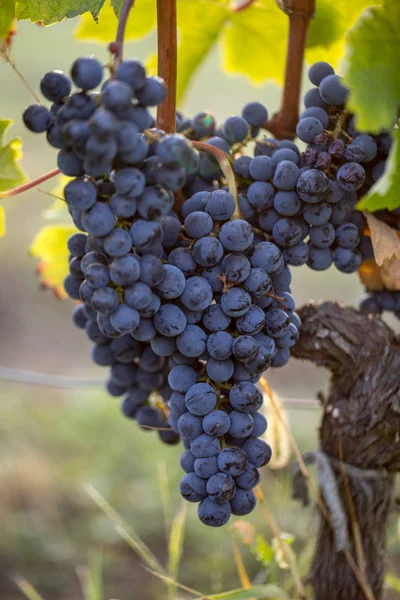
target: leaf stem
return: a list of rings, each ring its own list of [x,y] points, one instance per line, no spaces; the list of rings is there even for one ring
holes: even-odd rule
[[[265,126],[277,139],[293,139],[296,135],[295,131],[298,119],[298,115],[304,57],[308,31],[309,23],[315,12],[315,0],[280,0],[279,5],[289,15],[289,33],[283,94],[282,102],[280,111],[267,122]]]
[[[158,75],[166,82],[167,88],[167,96],[163,103],[157,107],[157,127],[168,133],[174,133],[176,128],[176,92],[177,70],[177,21],[176,0],[157,0],[157,25],[158,47]]]
[[[0,198],[6,198],[18,195],[28,190],[33,188],[42,183],[54,177],[60,173],[60,170],[57,168],[28,182],[10,190],[0,193]]]
[[[128,18],[131,10],[134,4],[135,0],[125,0],[120,12],[118,23],[116,38],[115,42],[112,42],[109,47],[110,52],[114,53],[113,72],[114,74],[122,60],[123,52],[123,47],[125,31]]]
[[[239,208],[236,181],[231,164],[227,155],[223,150],[204,142],[195,141],[191,141],[192,146],[198,150],[212,154],[217,161],[228,183],[229,192],[233,195],[236,204],[236,208],[232,218],[235,219],[242,217]]]

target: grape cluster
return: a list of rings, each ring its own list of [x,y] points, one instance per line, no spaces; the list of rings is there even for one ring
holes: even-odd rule
[[[199,503],[199,519],[211,527],[225,524],[232,514],[245,515],[256,506],[252,488],[259,482],[259,468],[269,462],[271,449],[261,438],[268,424],[260,412],[262,397],[255,385],[269,366],[280,367],[289,361],[291,347],[298,341],[300,324],[290,287],[291,275],[280,249],[246,220],[235,218],[236,201],[225,185],[219,164],[208,152],[196,152],[189,140],[205,139],[232,157],[252,141],[269,116],[261,103],[246,104],[241,117],[229,117],[218,130],[212,116],[203,112],[191,120],[177,113],[177,134],[168,135],[156,128],[149,109],[165,99],[165,85],[159,78],[147,77],[143,66],[136,60],[122,62],[112,79],[106,80],[99,91],[92,91],[102,83],[103,67],[94,58],[80,58],[71,66],[71,80],[59,70],[46,74],[41,82],[41,92],[53,105],[27,107],[22,118],[32,132],[46,132],[49,143],[58,149],[58,167],[71,178],[63,191],[70,215],[79,231],[68,240],[69,272],[63,285],[69,296],[79,302],[73,312],[73,321],[93,341],[92,360],[111,371],[106,387],[111,396],[123,397],[122,412],[146,430],[156,429],[164,443],[175,444],[182,438],[185,449],[181,464],[186,473],[180,486],[184,498]],[[245,156],[234,161],[235,173],[242,178],[246,165]],[[186,198],[179,214],[174,211],[174,191]],[[72,94],[72,81],[79,89]]]
[[[153,353],[149,340],[157,334],[152,320],[161,304],[175,299],[183,289],[184,277],[178,268],[163,264],[164,247],[174,244],[182,227],[175,215],[170,215],[174,200],[173,191],[184,184],[187,176],[197,170],[198,154],[181,135],[169,136],[148,127],[155,125],[147,107],[159,104],[165,97],[165,85],[160,78],[146,77],[143,65],[136,60],[121,62],[114,80],[106,80],[100,92],[90,92],[102,82],[103,68],[95,58],[80,58],[71,66],[71,78],[80,91],[71,94],[72,82],[63,72],[55,71],[44,75],[40,87],[45,98],[53,102],[51,108],[34,105],[25,110],[23,118],[30,130],[38,133],[46,131],[49,143],[59,149],[57,162],[61,172],[74,178],[65,186],[64,195],[71,216],[80,233],[73,235],[68,242],[70,272],[64,282],[65,290],[72,299],[84,302],[74,310],[74,323],[84,329],[93,343],[92,358],[98,365],[111,367],[107,389],[112,396],[128,395],[121,406],[125,416],[136,419],[141,427],[158,429],[161,438],[168,443],[175,443],[180,437],[169,428],[167,403],[171,391],[167,383],[168,367],[165,358]]]
[[[290,348],[298,340],[300,321],[295,311],[294,299],[289,292],[290,275],[279,249],[272,242],[255,240],[252,225],[241,219],[230,220],[235,210],[234,197],[224,189],[211,192],[198,192],[183,204],[183,240],[168,254],[168,263],[181,269],[186,279],[184,290],[176,303],[162,305],[153,320],[159,335],[150,342],[155,353],[170,356],[169,384],[173,391],[170,400],[170,425],[181,437],[186,448],[181,464],[186,473],[181,482],[181,494],[190,502],[199,502],[198,515],[203,523],[213,526],[223,526],[232,514],[243,515],[252,511],[256,502],[252,489],[259,481],[258,469],[269,461],[271,454],[269,445],[259,438],[265,431],[268,423],[260,412],[262,397],[255,385],[269,366],[282,366],[290,357]]]

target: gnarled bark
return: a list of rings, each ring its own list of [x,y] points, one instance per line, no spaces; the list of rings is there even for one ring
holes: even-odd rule
[[[329,394],[323,401],[323,415],[320,430],[320,448],[327,456],[363,470],[377,470],[376,478],[364,478],[350,473],[344,475],[341,466],[332,461],[342,503],[346,513],[347,527],[351,544],[350,550],[357,563],[357,556],[352,528],[351,509],[353,505],[365,557],[365,576],[377,600],[381,597],[383,583],[386,528],[392,502],[395,473],[400,470],[400,342],[392,330],[382,321],[332,302],[309,304],[299,310],[303,325],[299,342],[294,349],[294,356],[327,367],[332,373]],[[364,600],[366,596],[360,587],[343,552],[337,552],[331,527],[322,514],[310,579],[316,600]]]

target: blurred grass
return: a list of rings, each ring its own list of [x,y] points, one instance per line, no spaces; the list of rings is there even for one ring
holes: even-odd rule
[[[180,448],[161,446],[155,434],[141,431],[121,416],[117,402],[100,389],[57,390],[0,381],[0,516],[2,527],[0,538],[0,599],[19,600],[24,597],[14,580],[29,582],[45,600],[79,600],[85,596],[80,575],[86,567],[88,552],[102,553],[103,597],[125,600],[158,600],[166,598],[165,584],[143,570],[143,564],[120,538],[109,520],[84,492],[83,486],[89,484],[95,487],[144,541],[162,564],[167,564],[168,546],[166,539],[164,514],[169,501],[173,513],[177,512],[180,501],[178,486],[181,475],[179,465]],[[71,302],[58,302],[50,293],[39,290],[32,259],[26,255],[29,243],[43,222],[42,214],[52,200],[35,190],[7,201],[8,237],[1,241],[0,265],[1,365],[73,376],[104,376],[104,372],[90,362],[90,343],[70,324]],[[179,578],[180,583],[212,593],[241,586],[233,558],[229,528],[214,531],[198,523],[195,505],[188,505],[184,547]],[[76,56],[92,52],[106,60],[105,50],[89,44],[79,44],[71,39],[73,22],[66,22],[46,29],[24,23],[19,23],[13,51],[19,68],[37,92],[41,76],[49,69],[67,69]],[[239,112],[244,102],[253,99],[265,101],[272,113],[278,108],[279,90],[271,85],[254,89],[241,77],[221,77],[217,50],[202,67],[183,108],[189,115],[205,108],[211,110],[219,119]],[[21,112],[32,100],[29,93],[6,63],[0,65],[1,89],[0,116],[15,119],[12,135],[22,135],[24,142],[23,166],[32,178],[54,167],[55,154],[42,137],[28,133],[22,127]],[[288,468],[280,472],[264,471],[262,488],[269,506],[281,529],[296,535],[295,549],[301,558],[315,532],[315,510],[302,508],[290,499],[290,472]],[[331,269],[322,275],[303,268],[294,271],[294,292],[300,305],[310,298],[331,298],[355,304],[362,290],[357,277],[347,277]],[[270,373],[269,381],[281,395],[309,398],[328,383],[326,372],[293,360],[288,368]],[[314,450],[317,444],[318,410],[290,410],[289,416],[295,436],[302,451]],[[154,47],[155,39],[152,35],[141,43],[128,46],[126,54],[144,59]],[[262,569],[249,550],[243,550],[243,558],[250,577],[262,577]],[[249,520],[259,532],[273,539],[258,508]],[[160,490],[158,472],[163,473],[163,464],[167,465],[169,499]],[[390,550],[394,558],[399,553],[399,536],[394,526],[390,531]],[[90,585],[95,588],[99,580],[94,579]]]

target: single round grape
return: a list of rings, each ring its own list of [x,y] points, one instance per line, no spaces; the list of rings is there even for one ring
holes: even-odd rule
[[[230,427],[230,419],[226,412],[222,410],[213,410],[206,415],[203,419],[202,424],[204,432],[211,436],[221,436],[225,435],[228,431]]]
[[[335,239],[335,230],[331,223],[325,223],[327,224],[317,227],[312,227],[310,231],[310,240],[311,244],[317,248],[328,248],[334,243]]]
[[[296,244],[288,248],[283,248],[283,256],[286,263],[293,266],[300,266],[307,263],[309,256],[309,246],[303,241],[301,241]]]
[[[268,120],[268,112],[266,108],[261,103],[257,102],[248,102],[243,108],[242,113],[242,117],[251,125],[257,127],[262,127]]]
[[[181,334],[185,330],[187,323],[186,317],[181,309],[174,304],[163,304],[155,315],[153,321],[156,329],[158,333],[166,337],[175,337]]]
[[[227,448],[222,449],[218,456],[218,466],[221,472],[231,476],[238,476],[245,472],[248,464],[248,458],[246,453],[240,448],[225,447]]]
[[[203,316],[202,321],[204,325],[209,331],[214,332],[219,331],[223,331],[228,328],[231,322],[231,318],[225,313],[220,305],[216,304],[211,304],[205,311]]]
[[[299,170],[296,164],[295,165],[292,161],[284,160],[277,164],[273,178],[274,185],[278,190],[287,191],[295,189],[297,180],[299,176]]]
[[[186,393],[188,389],[196,383],[197,379],[197,375],[193,368],[189,366],[185,365],[180,365],[173,368],[170,372],[168,376],[168,382],[173,391],[177,391],[181,393]]]
[[[226,119],[223,128],[223,132],[224,136],[229,144],[232,144],[241,142],[248,136],[249,130],[249,126],[246,120],[242,117],[237,116],[233,116]]]
[[[251,303],[251,298],[249,293],[245,290],[238,287],[233,287],[224,292],[221,299],[221,307],[225,314],[231,317],[239,317],[243,315],[250,309]]]
[[[190,278],[186,281],[184,289],[181,295],[181,301],[184,306],[193,311],[204,310],[211,305],[213,294],[211,286],[204,278],[196,276]]]
[[[204,383],[194,383],[186,390],[185,402],[188,410],[193,414],[197,416],[204,416],[214,409],[217,401],[217,397],[214,389],[211,385]]]
[[[163,298],[167,300],[171,300],[177,298],[181,295],[184,290],[186,283],[185,278],[181,270],[176,267],[168,264],[164,266],[165,277],[162,282],[160,282],[156,288],[157,293]]]
[[[262,404],[262,396],[255,386],[255,385],[247,381],[241,381],[233,385],[229,393],[229,400],[231,405],[236,411],[243,412],[252,412],[259,409]]]
[[[253,511],[256,505],[256,496],[252,490],[245,490],[237,488],[235,493],[233,497],[230,502],[232,513],[235,515],[243,516],[248,514]]]
[[[226,474],[222,473],[218,473],[211,476],[207,483],[206,487],[208,496],[212,498],[218,502],[224,501],[228,501],[232,499],[236,491],[236,487],[234,479],[230,476]]]
[[[275,223],[272,233],[275,241],[279,244],[284,247],[290,247],[296,245],[301,239],[302,235],[302,231],[299,225],[293,218],[282,218]]]
[[[272,207],[273,205],[275,191],[273,187],[270,183],[263,181],[256,181],[250,185],[247,191],[247,196],[248,200],[253,207],[264,210]]]
[[[213,221],[209,214],[205,212],[201,211],[194,211],[187,216],[184,221],[184,226],[185,230],[189,237],[196,239],[201,238],[210,234],[213,228]]]
[[[322,201],[316,204],[306,204],[304,207],[302,212],[304,220],[310,225],[319,226],[323,225],[328,222],[331,216],[332,212],[332,208],[329,203],[325,201]]]
[[[250,463],[254,464],[258,468],[265,465],[270,461],[272,453],[270,447],[267,443],[262,440],[258,438],[249,438],[242,447],[242,449],[246,454]]]
[[[361,265],[362,259],[360,252],[357,250],[338,247],[334,250],[333,257],[333,261],[337,269],[344,273],[352,273],[358,271]]]
[[[140,317],[139,313],[135,310],[131,308],[126,304],[120,304],[116,310],[110,315],[110,323],[118,332],[123,334],[133,332],[138,326],[140,321]]]
[[[206,487],[206,482],[194,473],[187,473],[182,479],[180,483],[180,492],[183,497],[187,500],[191,502],[198,502],[207,496]]]
[[[71,68],[71,77],[76,86],[84,90],[91,90],[97,87],[101,82],[103,75],[103,67],[99,61],[92,57],[81,57],[74,61]]]
[[[333,259],[332,252],[330,248],[322,248],[316,247],[311,244],[309,246],[309,258],[307,264],[311,269],[319,271],[328,269],[332,265]]]
[[[223,224],[221,228],[219,236],[219,239],[221,243],[226,250],[237,252],[242,252],[250,247],[254,238],[254,233],[250,224],[241,219],[236,219]]]
[[[215,456],[219,453],[220,448],[220,444],[218,438],[203,433],[191,441],[190,449],[196,458],[206,458],[210,457]]]
[[[49,111],[46,107],[39,105],[31,105],[24,110],[23,116],[23,120],[26,127],[31,131],[35,133],[43,133],[49,129],[52,121],[51,115]]]
[[[202,419],[194,415],[189,412],[185,412],[184,414],[179,417],[177,424],[177,428],[180,434],[184,440],[188,440],[189,442],[194,439],[201,435],[203,431],[202,426]]]
[[[330,75],[334,74],[334,70],[332,66],[328,63],[321,61],[315,63],[309,68],[308,75],[310,82],[317,86],[319,86],[322,80],[326,77]]]
[[[193,247],[193,257],[200,266],[207,267],[213,266],[219,262],[223,255],[223,248],[221,242],[216,238],[209,236],[200,238],[196,241]]]
[[[220,221],[226,221],[231,218],[235,210],[235,200],[231,194],[223,190],[217,190],[206,195],[204,205],[205,203],[205,211],[210,215],[213,220]]]
[[[336,106],[343,106],[347,99],[349,92],[348,88],[347,88],[342,84],[343,79],[340,75],[331,74],[323,78],[319,86],[319,92],[323,101],[329,104]]]
[[[308,117],[312,117],[318,120],[322,125],[324,129],[327,129],[329,124],[329,117],[327,112],[321,107],[314,106],[304,110],[300,115],[299,118],[301,120]]]
[[[231,359],[219,360],[209,358],[206,365],[206,371],[208,376],[212,381],[219,382],[223,382],[227,381],[232,377],[234,370],[234,364]]]
[[[361,188],[365,181],[366,175],[364,168],[359,164],[355,162],[348,162],[343,165],[338,171],[336,176],[338,185],[344,190],[351,192],[356,191]]]
[[[230,502],[217,502],[210,497],[206,497],[200,503],[198,509],[198,517],[203,524],[214,527],[220,527],[224,525],[228,522],[231,515]]]
[[[316,118],[311,116],[307,116],[299,120],[296,129],[296,133],[300,140],[307,143],[313,143],[315,137],[323,132],[324,128],[321,122]]]
[[[248,490],[253,488],[257,486],[260,480],[260,475],[259,471],[253,464],[249,462],[245,472],[238,476],[234,478],[236,483],[240,488],[244,490]],[[260,416],[257,412],[256,416]]]

